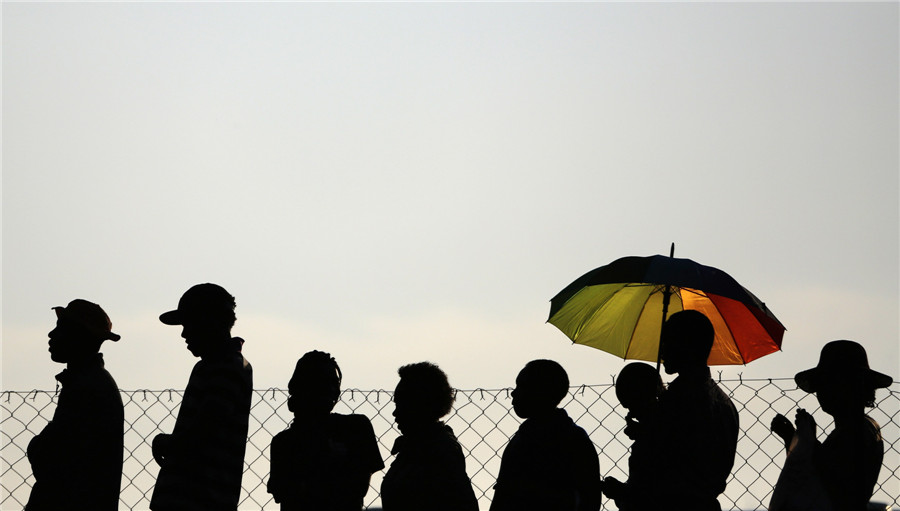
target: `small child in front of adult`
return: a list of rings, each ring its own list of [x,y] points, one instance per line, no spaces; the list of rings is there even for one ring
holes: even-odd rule
[[[652,440],[654,422],[656,418],[659,398],[663,391],[663,385],[658,371],[649,364],[637,362],[626,365],[621,371],[616,382],[615,391],[620,404],[628,410],[624,432],[633,441],[629,461],[629,479],[624,483],[613,477],[606,477],[603,482],[603,492],[606,497],[613,499],[620,511],[638,511],[653,509],[654,500],[651,496],[654,471],[658,471],[658,466],[654,467]]]
[[[371,474],[385,468],[371,423],[366,416],[355,414],[345,415],[331,412],[339,399],[342,374],[334,358],[330,354],[319,351],[307,352],[298,362],[289,384],[288,407],[295,417],[289,428],[274,437],[270,448],[271,470],[267,488],[283,511],[360,511],[363,506],[363,499],[368,490]]]

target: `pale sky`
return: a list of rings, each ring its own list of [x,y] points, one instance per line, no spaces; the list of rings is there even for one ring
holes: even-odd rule
[[[344,388],[394,388],[399,365],[427,359],[441,365],[456,388],[509,387],[526,361],[552,357],[568,369],[573,384],[607,383],[624,361],[591,348],[574,345],[547,320],[550,298],[581,274],[626,255],[666,254],[674,241],[677,255],[724,270],[762,299],[787,327],[783,350],[745,366],[713,368],[728,377],[787,377],[815,365],[821,344],[836,338],[852,338],[867,347],[872,367],[900,379],[900,165],[898,161],[898,3],[887,3],[52,3],[2,2],[2,389],[53,389],[60,366],[49,360],[46,335],[56,320],[50,308],[80,297],[103,305],[122,341],[103,345],[108,368],[123,389],[183,388],[194,361],[175,328],[157,321],[193,283],[218,282],[238,298],[235,334],[246,338],[244,353],[255,367],[255,388],[285,387],[296,359],[311,348],[332,352],[345,372]]]

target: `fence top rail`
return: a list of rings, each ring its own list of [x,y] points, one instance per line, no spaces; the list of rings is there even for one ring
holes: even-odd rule
[[[724,379],[720,376],[716,381],[722,383],[753,383],[766,382],[771,383],[787,381],[793,381],[793,377],[757,378],[728,378]],[[50,390],[42,389],[32,389],[30,390],[0,390],[0,395],[20,395],[41,394],[58,394],[59,389]],[[169,388],[153,389],[139,388],[135,389],[118,389],[124,393],[133,393],[146,392],[150,393],[183,392],[185,389]],[[512,391],[513,387],[488,388],[479,387],[470,389],[453,389],[457,392],[463,393]],[[615,384],[615,375],[611,375],[613,380],[609,383],[601,383],[570,385],[569,390],[579,390],[585,388],[593,388],[608,387]],[[372,389],[348,388],[342,389],[342,393],[352,393],[383,392],[393,394],[393,390],[372,388]],[[261,393],[275,391],[288,391],[283,387],[254,388],[254,392]],[[891,387],[900,385],[900,381],[895,381],[886,389],[890,392],[896,392]]]

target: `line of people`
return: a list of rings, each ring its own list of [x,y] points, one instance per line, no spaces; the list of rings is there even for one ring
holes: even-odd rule
[[[624,511],[655,509],[721,511],[717,497],[724,491],[734,463],[739,431],[738,409],[710,376],[707,360],[716,333],[708,319],[697,310],[674,313],[663,326],[661,339],[665,372],[678,375],[666,388],[654,367],[639,362],[626,365],[616,381],[616,396],[627,410],[625,434],[632,440],[627,481],[601,477],[597,450],[587,434],[559,406],[569,389],[568,374],[552,360],[532,360],[520,371],[512,395],[513,411],[524,420],[504,449],[490,511],[598,511],[603,494]],[[183,294],[176,309],[160,315],[162,323],[180,326],[189,351],[200,359],[192,370],[172,434],[158,434],[152,441],[153,456],[160,468],[149,506],[154,511],[236,511],[240,494],[252,393],[252,368],[240,352],[244,341],[230,334],[236,318],[234,297],[217,284],[198,284]],[[101,306],[80,299],[55,309],[58,324],[48,335],[51,359],[68,366],[57,378],[62,386],[53,419],[29,444],[26,452],[36,479],[25,511],[108,510],[118,509],[123,461],[124,413],[120,393],[99,352],[102,342],[120,340]],[[813,418],[803,410],[797,411],[796,428],[780,414],[772,421],[772,430],[785,441],[788,457],[772,498],[770,510],[863,510],[875,487],[884,451],[878,425],[863,413],[866,406],[874,406],[874,389],[890,386],[892,378],[869,369],[864,348],[852,341],[834,341],[823,348],[818,367],[797,374],[798,387],[817,395],[823,410],[835,418],[835,429],[824,442],[817,442]],[[385,468],[369,418],[332,412],[341,392],[342,373],[333,356],[314,350],[300,357],[288,385],[288,407],[295,417],[289,428],[274,437],[270,447],[271,468],[267,488],[283,511],[361,510],[372,474]],[[464,452],[451,428],[440,420],[451,411],[455,394],[445,373],[431,362],[401,366],[394,396],[394,417],[401,434],[391,449],[393,460],[380,486],[384,511],[476,511],[479,505],[466,470]]]

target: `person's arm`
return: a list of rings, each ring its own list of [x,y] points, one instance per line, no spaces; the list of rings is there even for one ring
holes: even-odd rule
[[[478,511],[478,503],[465,467],[465,458],[461,448],[458,443],[454,445],[449,443],[438,446],[434,456],[434,460],[423,467],[426,471],[425,478],[432,483],[433,493],[429,497],[432,503],[426,507],[436,511]],[[428,488],[422,488],[422,494],[431,493]]]
[[[602,494],[599,461],[595,447],[586,434],[581,437],[576,453],[579,469],[577,473],[578,511],[598,511],[601,506]]]
[[[384,464],[373,428],[368,418],[362,415],[352,415],[356,421],[354,429],[358,443],[358,471],[351,475],[351,486],[357,495],[364,497],[368,492],[372,473],[384,469]]]
[[[267,492],[273,495],[273,500],[277,503],[281,503],[283,499],[285,464],[289,462],[289,455],[286,450],[283,433],[279,433],[274,437],[270,446],[270,473],[267,485]]]
[[[61,447],[59,440],[59,431],[58,424],[51,420],[44,429],[32,438],[26,449],[26,454],[32,468],[32,472],[36,480],[44,480],[53,477],[52,473],[55,466],[54,459],[54,453],[58,451]]]

